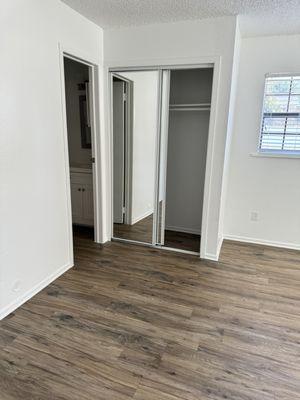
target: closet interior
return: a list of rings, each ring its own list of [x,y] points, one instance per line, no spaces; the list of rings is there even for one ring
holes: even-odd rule
[[[208,135],[213,69],[208,69],[171,70],[170,79],[170,100],[166,176],[166,192],[164,246],[177,248],[196,252],[200,252],[200,244],[204,187]]]
[[[187,252],[200,253],[200,247],[206,159],[209,128],[211,99],[213,79],[213,67],[197,68],[135,71],[120,71],[112,73],[113,169],[113,238],[117,239],[144,243],[164,248]]]

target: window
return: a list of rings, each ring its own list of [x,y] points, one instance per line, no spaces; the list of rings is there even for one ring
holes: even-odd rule
[[[265,87],[263,111],[262,122],[259,146],[259,151],[264,152],[293,153],[300,153],[300,74],[296,76],[278,75],[268,75],[265,82]]]

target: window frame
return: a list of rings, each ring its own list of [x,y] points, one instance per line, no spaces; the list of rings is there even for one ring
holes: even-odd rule
[[[250,155],[257,156],[264,157],[262,156],[271,157],[295,158],[300,158],[300,150],[270,149],[261,149],[261,142],[263,134],[263,130],[264,116],[266,113],[264,112],[265,106],[266,93],[267,79],[274,77],[300,77],[300,73],[267,73],[264,77],[263,95],[262,102],[261,117],[260,122],[258,139],[257,152]],[[299,114],[300,117],[300,111]]]

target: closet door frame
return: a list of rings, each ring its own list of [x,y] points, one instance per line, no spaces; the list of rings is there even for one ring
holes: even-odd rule
[[[213,76],[211,102],[207,150],[206,157],[206,165],[202,215],[201,234],[200,247],[200,252],[196,254],[201,256],[199,258],[217,260],[222,242],[221,240],[218,245],[218,251],[216,255],[211,255],[207,250],[210,206],[211,206],[212,177],[214,168],[213,163],[215,139],[215,130],[216,124],[218,96],[220,83],[221,56],[206,56],[197,58],[180,58],[175,59],[170,62],[170,59],[157,61],[152,64],[151,62],[137,67],[135,62],[132,66],[130,62],[126,65],[118,66],[108,66],[107,70],[109,74],[126,72],[130,71],[167,70],[176,70],[209,68],[213,68]],[[196,253],[177,249],[172,249],[156,245],[147,243],[148,246],[161,247],[162,249],[190,254]],[[219,215],[218,226],[220,222],[220,217]],[[220,208],[221,206],[221,198],[220,200]]]

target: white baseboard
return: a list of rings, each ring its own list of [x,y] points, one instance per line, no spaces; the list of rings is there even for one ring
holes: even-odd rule
[[[223,242],[224,237],[220,237],[219,240],[217,248],[217,250],[216,254],[208,253],[207,252],[204,256],[204,259],[206,259],[214,261],[218,261],[219,259],[220,254]]]
[[[300,250],[300,245],[298,244],[282,242],[272,241],[262,239],[258,239],[254,238],[235,235],[230,235],[226,234],[228,235],[224,235],[224,239],[241,242],[255,244],[269,246],[273,247],[284,248],[294,250]]]
[[[22,295],[16,300],[11,303],[0,310],[0,320],[1,320],[14,311],[19,307],[38,293],[63,274],[68,270],[73,267],[73,264],[68,263],[68,264],[61,267],[49,276],[44,279],[39,283],[36,285],[31,289]]]
[[[171,231],[187,233],[195,234],[199,235],[201,234],[200,230],[194,229],[186,228],[175,226],[166,225],[165,228],[167,230],[171,230]]]
[[[223,237],[223,236],[219,238],[219,240],[217,250],[217,262],[219,259],[220,254],[222,247],[224,238]]]
[[[153,210],[148,210],[148,211],[141,215],[134,218],[132,218],[131,225],[133,225],[142,220],[145,218],[146,218],[152,214],[153,214]]]
[[[104,244],[110,241],[111,241],[111,236],[110,236],[107,234],[105,235],[100,238],[98,239],[100,240],[96,240],[95,243],[102,244]]]
[[[204,257],[205,260],[218,261],[219,258],[217,254],[207,253],[206,253]]]

